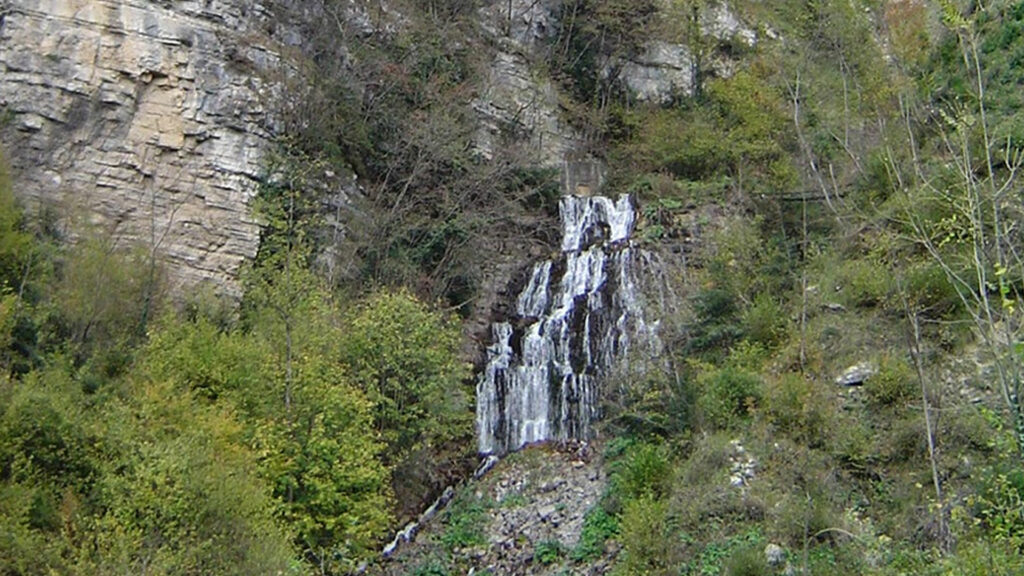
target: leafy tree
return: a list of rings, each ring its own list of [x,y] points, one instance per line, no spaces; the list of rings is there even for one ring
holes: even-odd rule
[[[0,287],[17,293],[20,289],[25,272],[24,268],[30,256],[33,240],[32,236],[24,230],[21,211],[15,199],[7,167],[0,153]]]
[[[25,230],[22,212],[15,199],[7,167],[0,152],[0,367],[8,371],[17,371],[22,359],[18,356],[25,356],[35,333],[25,334],[26,324],[32,324],[26,311],[26,292],[31,293],[30,275],[38,250],[32,235]]]
[[[99,416],[121,424],[109,440],[117,457],[106,465],[99,489],[109,498],[109,507],[92,528],[98,535],[96,563],[101,572],[145,567],[157,574],[241,574],[289,572],[293,554],[286,529],[274,515],[275,507],[268,484],[262,480],[254,455],[244,441],[243,428],[228,407],[203,405],[193,394],[168,381],[150,381],[143,377],[125,403],[109,403]]]
[[[436,448],[448,441],[469,436],[469,393],[464,383],[469,371],[458,359],[459,327],[430,309],[406,291],[389,292],[381,291],[371,296],[349,315],[341,345],[342,358],[351,376],[375,404],[374,419],[375,427],[387,442],[389,459],[393,462],[419,448]]]
[[[1019,343],[1022,338],[1019,301],[1024,290],[1024,260],[1020,253],[1021,211],[1017,208],[1022,189],[1017,177],[1024,160],[1020,141],[1005,131],[989,107],[990,59],[982,46],[1004,27],[988,25],[985,13],[965,14],[952,2],[942,2],[942,15],[961,65],[960,84],[947,87],[964,98],[960,103],[928,105],[917,100],[914,93],[902,93],[901,100],[911,157],[905,160],[891,145],[885,149],[896,198],[892,201],[902,209],[902,221],[911,237],[942,270],[970,318],[995,369],[998,388],[1013,423],[1019,450],[1024,458],[1024,408],[1021,398],[1024,388],[1024,356]],[[1004,23],[1012,30],[1018,14],[1013,11],[1006,13]],[[921,134],[912,127],[925,128]]]
[[[202,316],[188,322],[167,318],[164,327],[153,335],[145,357],[145,367],[155,378],[167,378],[205,398],[240,408],[246,441],[255,447],[260,476],[269,480],[282,517],[295,536],[297,545],[307,560],[330,571],[351,569],[371,551],[390,521],[389,471],[379,460],[383,445],[372,432],[372,406],[363,393],[351,385],[337,359],[338,326],[332,324],[324,293],[314,288],[291,312],[293,318],[291,375],[286,374],[286,351],[279,346],[283,327],[277,311],[253,305],[246,311],[249,330],[220,328]],[[286,408],[281,384],[290,377],[288,404]],[[279,286],[270,278],[262,288],[268,291]]]
[[[140,252],[122,250],[114,236],[94,230],[86,233],[77,243],[62,250],[58,261],[56,282],[49,297],[49,305],[42,309],[41,346],[48,349],[63,348],[71,354],[76,364],[83,364],[92,359],[104,376],[111,376],[126,368],[128,360],[123,353],[144,338],[150,308],[158,304],[152,301],[153,294],[149,287],[150,271],[148,267],[138,265],[144,257]]]

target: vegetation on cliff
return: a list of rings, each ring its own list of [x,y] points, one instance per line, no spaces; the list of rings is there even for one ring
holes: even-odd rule
[[[597,565],[619,574],[1024,574],[1024,411],[1021,407],[1022,329],[1021,97],[1024,11],[1019,3],[894,0],[735,2],[732,9],[758,28],[755,44],[708,33],[718,3],[706,1],[577,0],[562,3],[557,27],[529,62],[560,86],[566,122],[579,130],[587,151],[610,166],[609,192],[632,192],[642,207],[639,235],[654,249],[690,253],[688,264],[672,271],[680,313],[663,321],[664,370],[613,376],[601,431],[609,481],[605,496],[584,517],[577,549],[539,541],[525,562],[538,571],[586,572]],[[3,171],[0,178],[0,573],[21,574],[145,572],[159,574],[344,573],[373,558],[405,505],[422,501],[471,449],[471,404],[458,317],[479,294],[482,266],[497,238],[528,237],[543,245],[559,187],[510,131],[487,158],[475,145],[471,100],[484,72],[480,56],[490,49],[476,22],[477,2],[409,0],[399,26],[349,42],[355,24],[327,23],[309,38],[316,55],[299,75],[301,98],[281,107],[286,132],[253,208],[265,224],[260,253],[243,274],[243,300],[227,303],[201,290],[169,300],[154,247],[124,247],[102,229],[89,229],[71,242],[52,213],[24,214]],[[652,39],[679,43],[691,53],[691,90],[660,102],[639,102],[620,78],[621,67]],[[410,565],[410,573],[445,574],[468,566],[464,548],[478,546],[486,505],[459,496],[447,516],[448,537],[428,564]],[[362,188],[340,220],[353,256],[341,269],[324,263],[333,242],[323,209],[341,174],[355,174]],[[836,378],[852,366],[858,377]]]

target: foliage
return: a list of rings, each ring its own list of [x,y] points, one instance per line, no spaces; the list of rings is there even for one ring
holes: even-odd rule
[[[697,397],[697,407],[701,421],[709,429],[729,428],[739,424],[751,416],[761,397],[761,379],[757,374],[739,366],[727,366],[720,368],[709,368],[700,370],[696,382],[700,391]]]
[[[272,567],[288,573],[293,556],[286,530],[274,517],[274,504],[254,465],[255,459],[239,434],[240,426],[229,411],[202,405],[191,395],[160,382],[139,382],[99,404],[87,403],[80,386],[67,376],[66,367],[30,374],[24,382],[6,388],[1,430],[5,473],[1,490],[12,497],[20,491],[27,508],[5,508],[0,521],[17,536],[15,541],[6,541],[0,554],[5,571],[16,573],[43,573],[44,569],[75,573],[124,571],[143,563],[159,574],[209,573],[244,574]]]
[[[775,378],[768,378],[765,383],[764,412],[767,419],[777,430],[792,437],[796,441],[809,446],[818,446],[827,439],[831,427],[835,424],[837,417],[832,398],[823,385],[797,373],[787,373]]]
[[[748,546],[736,550],[723,565],[722,572],[723,576],[765,576],[773,573],[768,565],[763,552],[758,546]]]
[[[788,333],[789,327],[783,306],[768,292],[760,292],[741,314],[742,330],[747,340],[766,349],[770,349],[778,345]]]
[[[559,561],[563,556],[565,552],[564,548],[560,541],[556,540],[545,540],[540,542],[535,546],[534,555],[534,562],[544,566],[549,566]]]
[[[1018,466],[1013,466],[982,471],[981,484],[977,492],[968,498],[967,505],[971,507],[974,527],[982,529],[985,538],[1013,550],[1024,551],[1024,471]]]
[[[237,330],[223,332],[202,316],[189,323],[167,319],[165,329],[153,335],[143,365],[154,377],[170,379],[180,388],[194,391],[212,400],[222,399],[240,408],[247,424],[245,434],[258,449],[260,472],[271,484],[282,515],[294,531],[305,556],[320,558],[319,564],[339,562],[348,567],[372,550],[389,520],[389,473],[379,459],[384,445],[371,433],[372,406],[363,393],[350,385],[338,360],[339,329],[332,325],[324,295],[313,286],[303,300],[292,303],[290,341],[293,348],[290,362],[285,351],[272,345],[283,331],[280,315],[255,303],[248,311],[248,322],[254,326],[250,333]],[[268,293],[268,302],[285,302],[275,293]],[[264,287],[274,289],[278,283],[268,279]]]
[[[486,541],[484,536],[483,529],[487,516],[488,502],[467,491],[461,491],[450,505],[445,516],[445,527],[441,537],[441,542],[448,550],[483,545]]]
[[[641,442],[630,444],[623,455],[611,465],[611,484],[616,497],[626,501],[645,497],[658,498],[666,496],[671,480],[671,465],[665,445]]]
[[[572,551],[570,555],[571,559],[576,562],[587,562],[595,560],[604,553],[607,541],[619,534],[620,526],[618,519],[612,515],[601,505],[597,505],[586,512],[578,544]]]
[[[13,291],[18,289],[24,274],[24,268],[31,254],[33,240],[31,235],[24,231],[21,211],[17,205],[11,183],[7,167],[0,153],[0,288]]]
[[[667,505],[665,501],[652,498],[647,495],[627,501],[622,514],[620,538],[623,545],[623,552],[615,567],[614,574],[626,576],[669,574],[673,565],[671,556],[672,546],[667,522]]]
[[[909,363],[901,357],[884,356],[880,362],[877,373],[865,381],[864,387],[869,399],[877,405],[898,407],[905,403],[919,393],[918,383]]]
[[[242,441],[241,429],[231,413],[216,407],[201,408],[188,393],[181,393],[165,382],[142,383],[139,393],[124,407],[106,416],[131,421],[123,461],[103,476],[102,491],[111,497],[111,507],[94,528],[102,534],[101,548],[110,550],[99,558],[100,565],[150,563],[158,573],[207,573],[246,574],[272,567],[287,572],[293,555],[286,530],[273,515],[274,504],[266,484],[261,481],[252,454]]]
[[[657,3],[647,0],[633,2],[622,0],[574,0],[561,6],[558,31],[551,52],[552,58],[551,67],[562,75],[565,86],[580,102],[598,103],[607,101],[620,88],[616,85],[624,59],[641,53],[645,36],[649,33],[658,11]]]
[[[464,313],[470,312],[481,277],[474,260],[479,253],[494,250],[494,239],[546,235],[549,222],[544,198],[559,182],[536,167],[534,150],[517,144],[518,122],[498,127],[500,133],[481,143],[476,114],[470,104],[483,77],[486,51],[477,49],[483,41],[472,21],[474,2],[470,0],[415,0],[406,8],[413,14],[391,33],[366,36],[353,22],[344,2],[330,2],[327,8],[340,27],[318,26],[308,34],[311,51],[321,55],[290,86],[281,114],[288,136],[275,182],[302,192],[298,205],[314,208],[306,241],[317,248],[318,265],[334,283],[362,292],[366,285],[410,288],[430,300],[441,300]],[[351,192],[355,187],[358,177],[358,193],[347,193],[344,204],[335,196],[340,188]],[[323,218],[325,203],[332,207],[330,218]]]
[[[459,328],[446,318],[432,311],[409,293],[381,291],[371,296],[350,314],[340,341],[341,357],[353,379],[374,403],[374,425],[390,447],[388,453],[392,463],[419,448],[436,447],[469,434],[468,392],[463,382],[468,374],[466,368],[458,359]]]
[[[756,531],[744,532],[710,544],[703,549],[697,559],[689,564],[688,574],[704,576],[717,576],[723,573],[727,575],[746,573],[741,571],[750,567],[749,551],[763,542],[762,536]]]

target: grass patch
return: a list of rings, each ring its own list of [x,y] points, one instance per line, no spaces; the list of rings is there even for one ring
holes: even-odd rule
[[[574,562],[589,562],[601,556],[605,550],[606,542],[619,534],[620,527],[618,519],[606,511],[604,507],[597,505],[589,510],[584,517],[584,522],[579,541],[577,545],[572,551],[570,557]]]
[[[450,506],[447,512],[445,529],[441,536],[441,542],[450,551],[461,548],[486,545],[484,530],[487,519],[487,511],[492,507],[490,502],[468,491],[464,491],[457,496]]]

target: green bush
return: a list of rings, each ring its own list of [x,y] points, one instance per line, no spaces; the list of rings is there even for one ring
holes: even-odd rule
[[[785,338],[788,328],[787,314],[781,305],[768,292],[762,292],[756,296],[753,302],[742,312],[742,329],[746,339],[768,349],[774,348]]]
[[[835,405],[827,389],[822,385],[796,373],[787,373],[775,378],[768,379],[765,385],[764,410],[767,419],[776,429],[788,435],[796,441],[812,446],[820,446],[836,423]]]
[[[620,528],[618,519],[607,512],[603,506],[598,505],[588,510],[585,515],[583,526],[578,544],[571,553],[571,559],[576,562],[589,562],[601,556],[605,550],[605,542],[619,534]]]
[[[1024,573],[1024,556],[1019,547],[1008,546],[1005,542],[994,542],[982,539],[963,543],[958,548],[955,554],[945,559],[941,564],[943,576],[1019,576]]]
[[[648,497],[661,498],[669,492],[672,468],[667,449],[665,445],[646,443],[637,443],[630,446],[621,460],[612,465],[611,483],[614,490],[620,499],[627,500]]]
[[[441,541],[448,550],[483,545],[487,542],[484,537],[484,529],[487,518],[488,503],[467,491],[462,491],[449,506],[446,516],[445,528],[441,536]]]
[[[562,558],[565,552],[564,548],[559,540],[545,540],[538,543],[535,547],[533,559],[537,563],[541,565],[548,566],[557,562]]]
[[[881,359],[877,373],[866,380],[864,388],[870,402],[876,406],[900,406],[918,394],[918,384],[913,368],[904,358],[886,355]]]
[[[731,291],[716,287],[712,287],[700,291],[696,296],[693,303],[697,321],[690,335],[690,339],[687,346],[690,351],[701,352],[717,349],[721,350],[726,348],[741,338],[743,333],[738,316],[738,309],[736,297]]]
[[[994,469],[984,470],[981,475],[981,482],[977,492],[968,498],[968,504],[971,508],[972,514],[979,522],[985,536],[995,542],[1001,543],[1020,551],[1024,551],[1024,467],[1007,464]]]
[[[769,518],[772,532],[784,545],[793,549],[801,549],[807,544],[827,539],[830,535],[828,530],[842,527],[842,517],[833,508],[826,493],[821,489],[815,489],[806,494],[790,493],[781,498],[771,510]]]
[[[884,301],[889,292],[891,275],[881,263],[865,258],[860,259],[842,261],[834,275],[832,289],[838,293],[845,304],[849,306],[865,308],[874,306]]]
[[[756,374],[743,369],[731,366],[702,371],[697,378],[699,393],[697,400],[697,408],[704,426],[713,429],[725,429],[732,428],[749,419],[753,409],[758,405],[761,399],[761,379]]]
[[[904,272],[905,289],[909,300],[931,317],[939,317],[947,315],[960,308],[962,304],[954,285],[950,281],[946,274],[938,264],[930,260],[910,265]]]
[[[642,576],[668,574],[674,563],[672,556],[673,549],[667,514],[668,507],[664,501],[647,497],[644,497],[627,502],[623,511],[621,523],[621,541],[624,547],[613,573],[618,576]]]
[[[746,532],[708,543],[701,551],[697,558],[688,564],[684,573],[695,576],[718,576],[731,567],[736,570],[741,570],[755,563],[748,556],[750,550],[755,550],[763,544],[763,537],[755,528]],[[736,574],[746,574],[746,572],[736,572]]]
[[[402,290],[394,292],[381,291],[369,297],[348,317],[340,344],[342,361],[348,369],[348,373],[374,403],[376,428],[388,443],[387,455],[391,464],[420,448],[434,448],[454,439],[467,438],[471,433],[472,422],[468,408],[471,391],[465,385],[468,367],[458,357],[460,334],[459,325],[432,309],[407,291]]]
[[[768,565],[763,552],[759,546],[753,545],[740,548],[733,552],[722,568],[722,572],[723,576],[766,576],[774,572]]]

